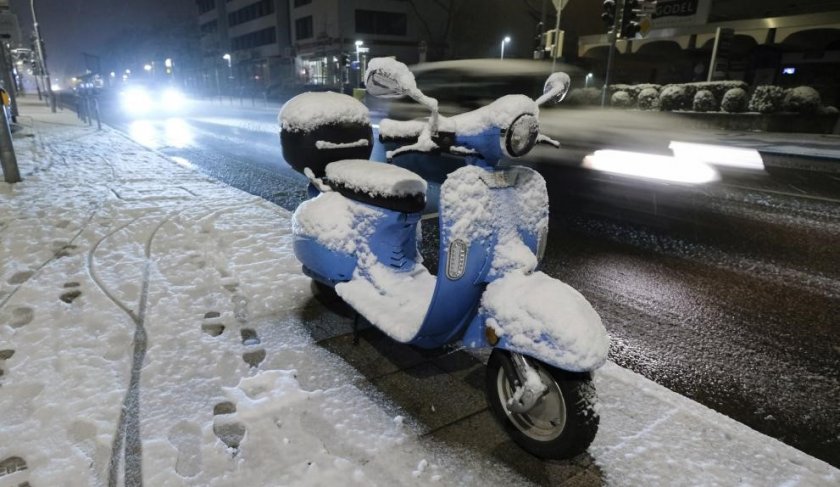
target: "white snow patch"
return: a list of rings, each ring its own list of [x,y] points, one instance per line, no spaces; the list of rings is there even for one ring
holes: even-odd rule
[[[349,123],[370,124],[369,112],[366,106],[351,96],[332,92],[310,92],[298,95],[293,98],[283,105],[278,117],[278,122],[283,130],[308,132],[326,124],[338,124]]]
[[[360,139],[354,142],[340,143],[336,143],[328,141],[318,140],[315,144],[317,149],[324,150],[339,149],[343,149],[361,147],[366,147],[370,144],[367,139]]]
[[[425,194],[427,186],[426,181],[416,174],[406,169],[394,165],[364,160],[344,160],[331,163],[326,166],[326,176],[332,182],[338,183],[348,188],[366,193],[372,196],[401,197],[421,194]]]
[[[382,211],[375,208],[355,202],[335,192],[327,192],[302,203],[296,210],[292,219],[293,231],[295,235],[300,235],[314,238],[329,249],[349,254],[356,253],[359,243],[372,233],[376,221],[384,215]]]
[[[487,323],[499,337],[506,337],[515,348],[527,351],[536,358],[570,370],[589,370],[599,367],[604,363],[609,347],[609,341],[600,318],[590,304],[580,293],[570,286],[541,272],[525,275],[519,272],[512,272],[489,284],[482,298],[481,306],[488,316]]]
[[[381,263],[369,252],[358,253],[359,264],[351,280],[346,283],[341,283],[336,286],[336,292],[349,304],[378,328],[396,340],[406,342],[412,339],[420,329],[433,296],[436,280],[422,265],[418,264],[409,272],[399,272]]]

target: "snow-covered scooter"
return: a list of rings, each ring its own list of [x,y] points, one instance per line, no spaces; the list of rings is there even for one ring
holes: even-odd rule
[[[485,389],[490,408],[512,438],[527,451],[544,458],[568,458],[585,451],[595,436],[599,420],[594,404],[595,394],[590,372],[605,363],[609,341],[600,319],[586,299],[571,287],[536,270],[545,250],[548,225],[548,199],[544,179],[535,171],[522,167],[498,167],[502,158],[526,155],[537,143],[557,143],[539,134],[538,109],[542,103],[562,100],[569,87],[569,77],[560,72],[549,76],[543,95],[536,101],[524,95],[509,95],[472,112],[446,118],[437,114],[437,101],[421,94],[408,67],[390,58],[371,59],[366,76],[367,93],[385,98],[408,96],[430,109],[428,121],[381,121],[380,139],[403,144],[387,154],[394,163],[405,153],[446,153],[463,157],[467,165],[450,173],[440,188],[440,262],[436,278],[422,264],[417,245],[421,213],[425,205],[426,181],[405,168],[368,160],[373,145],[368,109],[353,97],[332,93],[307,93],[290,100],[280,112],[281,138],[285,160],[310,178],[310,198],[298,207],[293,217],[294,250],[306,274],[322,287],[329,287],[366,320],[397,341],[425,348],[441,347],[458,341],[465,348],[492,348],[487,367]]]

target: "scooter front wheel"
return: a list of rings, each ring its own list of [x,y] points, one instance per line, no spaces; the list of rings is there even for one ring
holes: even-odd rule
[[[510,353],[500,349],[494,349],[489,360],[486,373],[485,390],[488,402],[495,417],[512,439],[521,447],[530,453],[541,458],[558,459],[571,458],[585,451],[594,439],[598,429],[599,417],[594,409],[595,392],[591,374],[567,372],[532,359],[528,360],[531,366],[539,375],[542,382],[548,389],[527,412],[513,412],[509,405],[519,384],[512,384],[509,378],[510,373],[514,368]]]

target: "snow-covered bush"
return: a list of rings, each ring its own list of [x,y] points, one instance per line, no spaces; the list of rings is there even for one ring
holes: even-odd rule
[[[661,85],[644,83],[642,84],[637,84],[633,85],[621,84],[610,85],[608,88],[608,93],[611,98],[615,93],[623,91],[627,93],[631,100],[631,105],[635,106],[637,102],[639,94],[644,90],[648,88],[652,88],[659,92]]]
[[[630,95],[625,91],[617,91],[611,96],[610,103],[611,106],[617,108],[627,108],[632,107],[633,101]]]
[[[747,92],[749,88],[747,83],[743,81],[727,80],[723,81],[699,82],[688,83],[688,85],[696,88],[696,90],[706,90],[711,92],[715,100],[721,100],[727,91],[736,88],[740,88]]]
[[[569,105],[575,105],[579,106],[588,105],[596,105],[600,104],[601,96],[601,90],[597,88],[577,88],[570,91],[566,99],[565,103]]]
[[[711,91],[702,89],[695,94],[693,101],[693,110],[695,111],[702,112],[717,111],[717,103],[715,98]]]
[[[638,105],[639,109],[644,110],[659,110],[659,93],[657,89],[653,88],[645,88],[639,93],[638,98]]]
[[[659,97],[660,105],[660,109],[664,111],[671,111],[691,109],[693,98],[696,88],[685,84],[675,84],[671,85],[666,85],[662,90]]]
[[[745,90],[741,88],[734,88],[729,90],[725,93],[721,102],[721,110],[730,113],[739,113],[745,111],[747,106],[747,95]]]
[[[821,105],[821,99],[819,94],[814,88],[807,86],[800,86],[787,91],[783,101],[783,107],[784,111],[810,114],[818,112]]]
[[[767,113],[773,113],[781,111],[783,102],[785,95],[785,90],[779,86],[771,85],[761,85],[756,87],[748,106],[748,110],[752,112]]]
[[[830,115],[835,115],[839,113],[840,113],[840,111],[837,107],[831,106],[823,106],[819,109],[821,114]]]

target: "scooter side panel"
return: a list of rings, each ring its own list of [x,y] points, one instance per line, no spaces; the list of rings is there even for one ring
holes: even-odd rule
[[[339,282],[348,281],[352,276],[356,266],[356,258],[349,254],[342,253],[329,249],[312,237],[295,236],[293,247],[295,256],[303,265],[306,274],[322,283],[332,286]]]
[[[449,246],[442,246],[436,287],[429,310],[417,335],[410,343],[425,348],[437,348],[451,342],[461,335],[465,327],[474,318],[484,288],[483,275],[488,269],[489,250],[486,243],[477,241],[468,247],[463,275],[457,277],[448,275],[447,268],[450,251],[458,251]],[[444,242],[443,235],[440,242]]]

